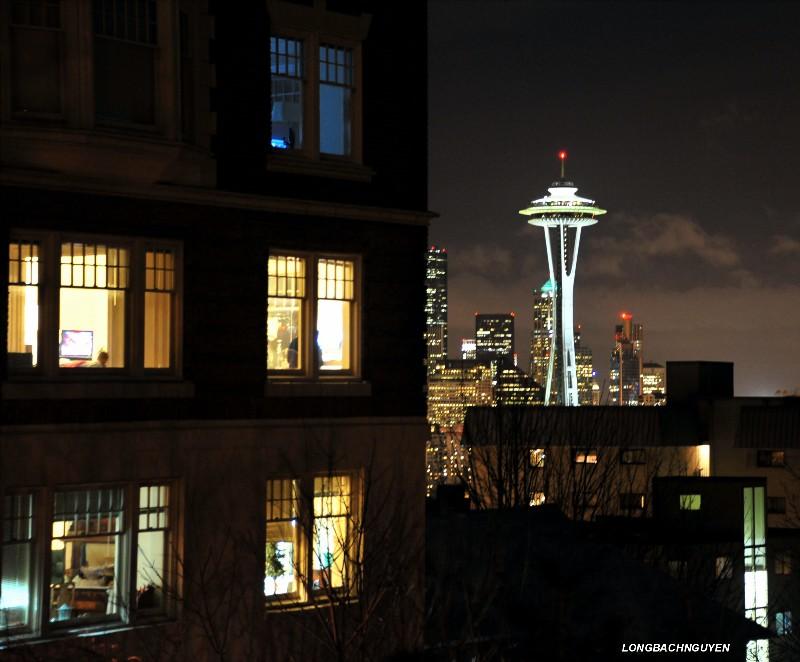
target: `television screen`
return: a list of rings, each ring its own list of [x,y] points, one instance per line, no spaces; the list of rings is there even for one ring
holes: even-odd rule
[[[59,357],[66,359],[91,359],[93,355],[93,332],[81,330],[62,330],[61,335],[61,341],[59,347]]]

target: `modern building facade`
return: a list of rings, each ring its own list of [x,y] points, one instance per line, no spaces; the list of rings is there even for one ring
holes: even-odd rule
[[[495,361],[505,365],[514,365],[514,326],[515,314],[513,312],[506,314],[485,314],[475,313],[475,358],[478,362],[487,363]]]
[[[615,344],[611,354],[609,377],[609,404],[623,406],[639,405],[641,392],[643,329],[642,324],[634,324],[632,313],[624,312],[620,314],[621,323],[615,327]]]
[[[181,659],[208,659],[222,641],[226,659],[328,659],[343,646],[364,646],[376,659],[419,644],[422,624],[392,615],[414,613],[423,592],[421,554],[424,500],[425,264],[427,241],[425,7],[392,2],[220,3],[168,0],[161,2],[21,2],[0,7],[0,151],[6,285],[0,376],[0,497],[3,501],[0,549],[0,647],[34,659]],[[333,638],[323,624],[347,610],[350,626]],[[415,100],[397,107],[397,85]],[[382,505],[377,511],[364,498],[374,488]],[[367,578],[362,571],[366,556],[378,563]],[[416,47],[399,61],[410,39]]]
[[[583,228],[597,223],[597,216],[607,213],[591,200],[576,195],[577,187],[564,177],[565,152],[561,152],[561,177],[550,186],[548,196],[532,201],[531,207],[521,210],[520,214],[530,217],[529,224],[544,228],[550,280],[555,292],[554,324],[555,330],[545,386],[545,401],[549,403],[553,392],[557,394],[556,403],[571,406],[579,405],[574,342],[573,293],[581,234]],[[554,379],[556,354],[561,360],[561,381]],[[551,242],[551,229],[557,237]]]
[[[656,406],[666,404],[666,369],[662,364],[651,362],[645,362],[642,364],[641,383],[642,404],[648,406]]]
[[[425,305],[426,321],[426,334],[428,369],[430,373],[436,364],[444,362],[447,357],[447,345],[448,341],[447,328],[448,315],[447,280],[447,254],[446,249],[434,246],[430,246],[427,253],[426,274],[426,301]]]
[[[546,385],[550,368],[550,360],[555,330],[554,319],[555,290],[552,282],[548,280],[537,290],[533,291],[534,298],[533,311],[533,326],[531,334],[530,361],[530,373],[532,378],[542,386]],[[556,383],[560,383],[560,372],[561,362],[558,355],[553,356],[553,373]],[[551,393],[551,400],[545,404],[555,404],[555,393]]]

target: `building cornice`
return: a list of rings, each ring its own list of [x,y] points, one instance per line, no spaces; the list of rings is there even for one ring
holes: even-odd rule
[[[380,207],[257,195],[175,185],[142,186],[120,183],[72,178],[47,172],[5,168],[0,174],[0,186],[40,189],[78,193],[177,203],[233,208],[293,215],[335,218],[364,221],[426,226],[438,215],[433,212]]]

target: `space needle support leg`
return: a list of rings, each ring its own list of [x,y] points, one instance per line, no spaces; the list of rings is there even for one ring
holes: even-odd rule
[[[550,227],[544,226],[543,228],[545,237],[550,279],[552,286],[551,295],[552,301],[553,331],[550,338],[550,345],[544,403],[546,405],[550,404],[554,366],[555,348],[557,333],[558,314],[556,304],[558,300],[557,293],[557,283],[555,275],[549,231]]]

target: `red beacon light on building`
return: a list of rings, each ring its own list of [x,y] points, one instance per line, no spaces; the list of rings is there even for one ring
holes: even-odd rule
[[[633,315],[630,313],[626,312],[622,312],[620,315],[621,319],[625,320],[629,320],[632,319]]]

